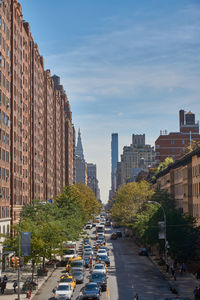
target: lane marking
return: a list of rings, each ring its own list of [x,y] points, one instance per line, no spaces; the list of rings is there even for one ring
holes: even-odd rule
[[[107,286],[107,299],[110,300],[110,297],[108,285]]]

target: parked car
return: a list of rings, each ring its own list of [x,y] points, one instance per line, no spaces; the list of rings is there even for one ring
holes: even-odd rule
[[[121,231],[117,231],[117,233],[116,231],[117,237],[121,238],[122,236],[122,232]]]
[[[97,283],[93,282],[91,282],[86,284],[82,291],[82,299],[97,299],[99,300],[100,298],[100,294],[101,292],[99,287]]]
[[[110,239],[115,240],[118,238],[117,233],[115,231],[113,234],[112,232]]]
[[[101,290],[102,291],[106,291],[107,289],[107,279],[105,274],[97,272],[93,272],[91,275],[90,281],[91,279],[91,281],[96,283],[100,286]]]
[[[148,256],[148,253],[146,248],[140,248],[140,249],[138,253],[140,256]]]
[[[70,283],[62,283],[58,285],[59,286],[52,291],[55,293],[55,298],[56,300],[61,299],[71,299],[73,294],[73,289]]]

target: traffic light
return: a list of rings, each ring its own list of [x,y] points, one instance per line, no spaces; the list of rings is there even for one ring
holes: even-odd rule
[[[19,264],[19,258],[17,257],[15,257],[15,268],[18,268]]]
[[[11,261],[11,267],[13,267],[14,269],[15,265],[15,257],[11,257],[10,263]]]

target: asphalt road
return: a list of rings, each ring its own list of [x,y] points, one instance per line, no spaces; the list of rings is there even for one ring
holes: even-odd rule
[[[169,285],[160,272],[149,259],[150,258],[138,256],[138,249],[132,240],[124,239],[123,238],[112,241],[109,238],[112,230],[107,227],[106,234],[108,240],[107,245],[110,249],[110,259],[111,265],[108,269],[108,287],[107,291],[102,293],[101,300],[133,300],[136,293],[139,295],[139,300],[156,300],[162,297],[173,296],[169,290]],[[44,285],[39,292],[34,298],[34,300],[53,300],[54,298],[52,291],[60,277],[64,272],[64,268],[58,268]],[[89,272],[87,269],[85,277],[84,284],[77,284],[72,300],[77,300],[81,299],[80,294],[81,289],[89,279]],[[94,237],[91,233],[89,234]]]

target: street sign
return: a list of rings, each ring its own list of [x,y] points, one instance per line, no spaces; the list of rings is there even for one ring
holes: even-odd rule
[[[165,222],[163,221],[159,221],[161,222],[158,222],[159,229],[158,238],[161,239],[165,239]]]
[[[31,233],[29,232],[21,232],[21,256],[29,256],[31,252]]]

